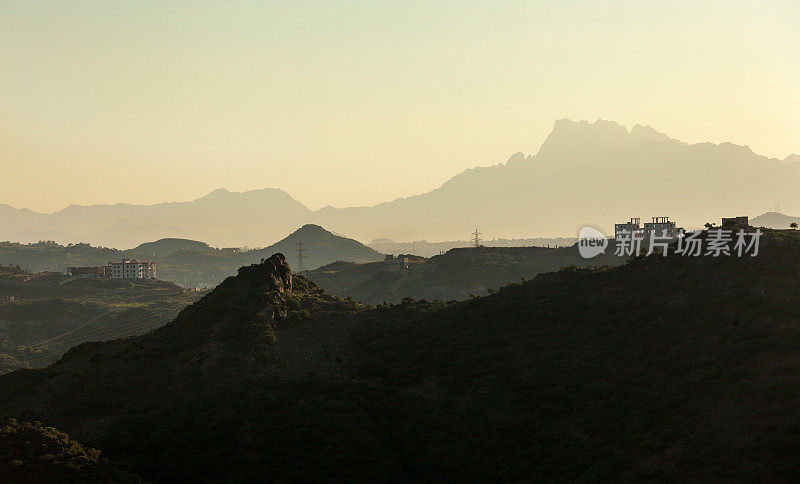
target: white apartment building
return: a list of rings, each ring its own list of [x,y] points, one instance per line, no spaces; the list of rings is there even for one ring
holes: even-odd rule
[[[156,279],[156,264],[151,261],[139,261],[135,259],[124,259],[120,262],[109,262],[108,267],[108,276],[114,279]]]

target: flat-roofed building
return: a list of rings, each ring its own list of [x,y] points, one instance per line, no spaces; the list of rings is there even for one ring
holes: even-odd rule
[[[156,264],[151,261],[139,261],[136,259],[124,259],[119,262],[109,262],[108,267],[109,276],[113,279],[156,279]]]
[[[653,236],[660,237],[672,237],[670,238],[678,237],[679,232],[675,222],[671,222],[668,217],[652,217],[652,221],[644,224],[643,235],[646,239]]]
[[[737,216],[739,217],[722,218],[722,228],[738,228],[745,229],[749,227],[749,220],[748,216]]]
[[[640,218],[631,218],[629,222],[617,224],[615,224],[615,238],[618,239],[622,236],[632,237],[636,234],[641,234],[641,229]]]

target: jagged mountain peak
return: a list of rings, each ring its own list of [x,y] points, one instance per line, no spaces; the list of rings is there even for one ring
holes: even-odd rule
[[[602,140],[609,141],[676,141],[665,134],[660,132],[648,125],[636,124],[630,131],[624,126],[614,121],[599,119],[591,123],[585,120],[573,121],[567,118],[556,120],[552,131],[546,140],[544,144],[562,141],[576,143],[585,140],[594,142]]]
[[[630,132],[623,126],[613,121],[599,119],[592,123],[582,119],[577,122],[564,118],[556,121],[552,130],[542,145],[537,156],[559,152],[574,146],[582,146],[590,144],[617,145],[629,142],[633,139]]]
[[[551,134],[559,134],[562,132],[567,132],[572,133],[580,131],[586,131],[601,132],[623,134],[629,134],[627,128],[614,121],[601,119],[599,118],[593,122],[585,120],[574,121],[568,118],[563,118],[555,121]]]
[[[517,152],[511,155],[505,164],[507,166],[513,166],[521,164],[530,159],[531,158],[526,156],[523,152]]]

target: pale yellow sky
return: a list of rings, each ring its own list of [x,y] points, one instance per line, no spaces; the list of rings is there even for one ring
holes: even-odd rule
[[[267,187],[281,188],[311,208],[369,204],[431,190],[465,168],[504,162],[514,151],[535,152],[557,118],[618,120],[622,125],[647,124],[685,142],[726,141],[749,145],[755,152],[781,159],[800,149],[800,1],[566,1],[285,1],[279,2],[207,1],[0,1],[0,203],[42,211],[55,211],[71,203],[148,203],[193,199],[221,186],[236,191]]]

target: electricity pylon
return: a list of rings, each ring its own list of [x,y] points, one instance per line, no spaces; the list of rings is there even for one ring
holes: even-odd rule
[[[478,231],[477,227],[473,234],[473,243],[476,248],[481,246],[481,240],[480,235],[483,235]]]

